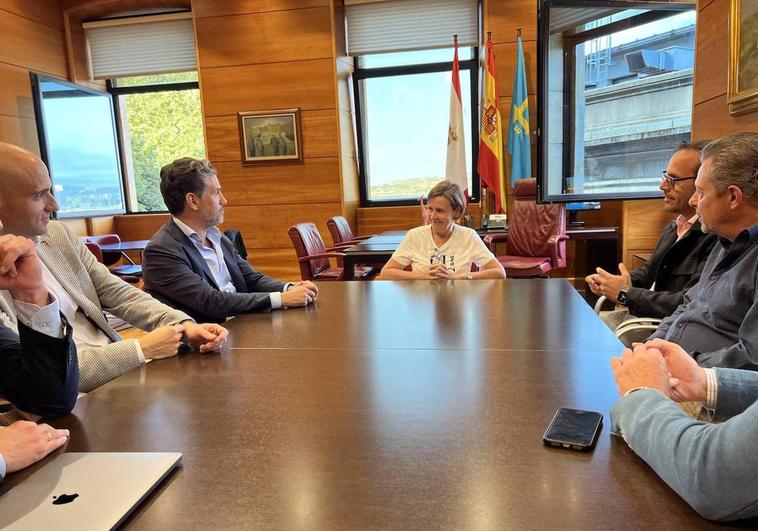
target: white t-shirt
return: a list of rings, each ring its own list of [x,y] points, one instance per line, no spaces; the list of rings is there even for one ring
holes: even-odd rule
[[[447,242],[439,247],[435,246],[430,225],[413,228],[407,234],[391,258],[404,267],[411,263],[413,271],[427,271],[432,263],[439,262],[452,272],[470,271],[472,262],[476,264],[479,269],[496,258],[487,248],[477,233],[472,229],[458,225],[454,225],[453,233]]]

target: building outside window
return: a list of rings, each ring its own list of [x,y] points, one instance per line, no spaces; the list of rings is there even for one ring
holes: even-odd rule
[[[540,158],[543,200],[590,200],[659,196],[660,175],[677,145],[690,139],[696,13],[691,5],[681,4],[658,9],[637,9],[585,7],[564,7],[551,11],[548,30],[544,18],[540,20],[543,46],[540,59],[548,68],[540,89],[544,105],[541,120]]]

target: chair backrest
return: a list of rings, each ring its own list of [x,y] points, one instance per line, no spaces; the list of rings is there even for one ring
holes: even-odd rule
[[[243,259],[247,259],[248,254],[246,249],[245,244],[240,231],[236,229],[228,229],[224,231],[224,235],[230,240],[235,248],[239,254]]]
[[[326,253],[326,247],[320,234],[314,223],[301,223],[290,227],[288,232],[296,252],[298,258],[303,258],[314,255]],[[301,274],[303,280],[312,280],[318,273],[330,268],[329,259],[325,257],[299,262]]]
[[[103,255],[99,245],[95,242],[84,240],[86,241],[82,241],[89,251],[94,255],[98,262],[103,263]]]
[[[104,235],[93,235],[87,237],[87,241],[97,244],[97,246],[118,243],[122,242],[117,234],[106,234]],[[108,266],[112,265],[120,261],[122,257],[121,253],[115,252],[107,252],[103,253],[101,249],[102,258],[101,262]]]
[[[334,216],[327,221],[327,226],[330,232],[334,246],[338,245],[343,242],[352,240],[354,237],[348,222],[343,216]]]
[[[514,189],[514,199],[509,217],[509,224],[507,244],[507,254],[519,256],[552,256],[554,245],[548,241],[553,236],[566,236],[566,213],[564,204],[536,204],[536,178],[517,180]],[[565,241],[562,240],[559,255],[565,262]],[[552,264],[553,267],[562,267],[566,264]]]

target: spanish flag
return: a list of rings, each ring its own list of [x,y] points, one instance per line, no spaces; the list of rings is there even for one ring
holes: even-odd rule
[[[484,88],[484,98],[481,105],[481,125],[477,169],[483,183],[495,195],[495,213],[504,213],[505,199],[505,189],[503,165],[503,156],[502,125],[500,113],[497,106],[498,98],[495,77],[495,60],[491,36],[489,34],[486,46],[486,62]]]

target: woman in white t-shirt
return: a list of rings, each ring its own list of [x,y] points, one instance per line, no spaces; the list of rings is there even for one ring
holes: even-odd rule
[[[454,220],[462,216],[465,204],[463,193],[458,185],[449,181],[442,181],[433,187],[428,196],[428,217],[430,224],[412,229],[408,232],[398,248],[382,270],[381,279],[469,279],[504,279],[506,275],[503,267],[487,248],[474,230],[456,224]],[[477,265],[479,271],[471,272],[472,263]],[[404,270],[410,263],[412,271]]]

